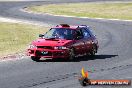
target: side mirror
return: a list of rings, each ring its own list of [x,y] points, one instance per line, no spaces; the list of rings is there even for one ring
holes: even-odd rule
[[[43,37],[44,35],[43,34],[39,34],[39,37]]]

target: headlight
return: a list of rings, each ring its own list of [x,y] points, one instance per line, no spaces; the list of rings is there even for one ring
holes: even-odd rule
[[[57,50],[58,48],[58,50],[67,49],[67,47],[61,46],[56,46],[53,48]]]
[[[37,46],[31,44],[29,47],[30,48],[37,48]]]

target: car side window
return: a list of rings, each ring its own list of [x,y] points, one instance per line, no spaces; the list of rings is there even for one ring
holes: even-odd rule
[[[75,31],[75,33],[76,37],[80,37],[81,40],[83,37],[83,35],[82,30],[79,29]]]
[[[93,35],[94,37],[93,33],[93,30],[90,28],[86,28],[86,29],[92,37]]]
[[[91,37],[90,33],[84,28],[82,28],[82,30],[84,38],[88,38]]]

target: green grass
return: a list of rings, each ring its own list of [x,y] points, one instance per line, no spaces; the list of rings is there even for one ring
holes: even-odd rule
[[[99,18],[110,18],[119,19],[132,20],[132,3],[78,3],[74,4],[64,4],[54,5],[56,4],[48,5],[36,6],[28,7],[28,11],[29,10],[36,12],[47,13],[58,15],[67,15],[71,16],[84,17]]]
[[[43,32],[47,31],[48,28],[41,27],[32,25],[21,24],[7,23],[0,23],[0,57],[1,57],[5,56],[9,54],[13,54],[25,51],[28,46],[31,42],[33,40],[37,38],[38,38],[39,33],[45,33]]]

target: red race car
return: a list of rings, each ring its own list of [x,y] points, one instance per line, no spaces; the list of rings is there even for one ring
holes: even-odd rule
[[[89,55],[94,56],[98,49],[98,42],[96,38],[89,29],[91,28],[85,25],[75,26],[71,26],[67,24],[61,24],[54,27],[49,30],[49,31],[44,34],[40,34],[39,37],[41,37],[37,40],[33,41],[28,50],[28,55],[32,57],[30,58],[34,61],[39,61],[41,57],[44,58],[53,58],[51,59],[58,58],[63,58],[72,60],[76,57],[80,56]]]

